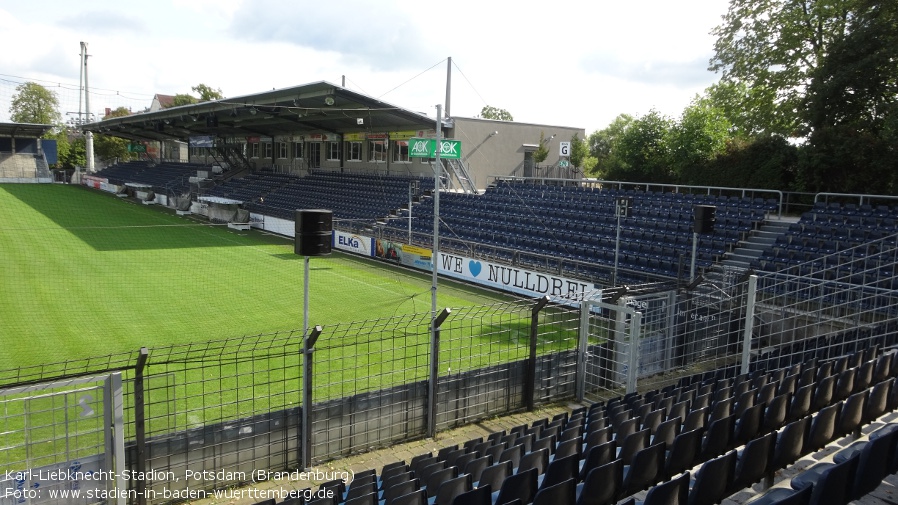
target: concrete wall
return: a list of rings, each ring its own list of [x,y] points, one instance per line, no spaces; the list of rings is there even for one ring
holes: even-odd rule
[[[479,189],[485,189],[490,181],[490,176],[524,176],[523,170],[525,153],[525,144],[538,145],[542,132],[549,152],[548,157],[540,166],[554,166],[559,160],[559,142],[569,142],[575,132],[581,140],[585,138],[585,130],[581,128],[546,125],[458,117],[454,119],[454,127],[447,132],[447,137],[462,140],[462,155],[470,173]],[[545,168],[536,169],[536,176],[551,176]]]

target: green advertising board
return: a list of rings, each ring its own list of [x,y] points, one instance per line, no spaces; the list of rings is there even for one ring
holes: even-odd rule
[[[409,156],[415,158],[436,158],[436,139],[414,138],[409,139]],[[441,139],[440,144],[440,157],[448,159],[461,159],[461,140]]]

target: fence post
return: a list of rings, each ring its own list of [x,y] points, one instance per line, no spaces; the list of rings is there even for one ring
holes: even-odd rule
[[[641,331],[642,313],[636,311],[631,317],[629,345],[627,378],[626,389],[626,393],[634,393],[637,389],[637,378],[638,364],[639,346],[641,335]]]
[[[664,366],[664,372],[674,369],[673,365],[674,349],[676,345],[674,331],[676,323],[677,295],[675,291],[670,291],[668,295],[667,306],[667,313],[665,333]]]
[[[741,373],[745,374],[749,373],[751,353],[751,347],[756,299],[757,283],[758,279],[757,275],[750,275],[748,281],[746,307],[745,321],[742,354]]]
[[[544,296],[537,300],[531,311],[531,320],[529,350],[529,354],[525,378],[524,398],[527,411],[533,411],[535,407],[535,398],[536,364],[537,346],[539,323],[539,314],[549,301],[549,296]]]
[[[303,391],[301,411],[301,468],[306,469],[311,468],[312,452],[312,438],[311,413],[313,402],[312,394],[313,378],[313,360],[314,346],[318,338],[322,332],[322,326],[316,325],[311,332],[305,342],[305,346],[302,351],[303,357]]]
[[[437,387],[439,366],[440,336],[440,327],[451,312],[449,308],[444,308],[442,312],[435,317],[432,321],[432,332],[430,359],[430,375],[428,385],[427,437],[431,438],[435,436],[436,430],[437,400]]]
[[[134,408],[136,451],[136,464],[137,476],[136,483],[137,505],[146,505],[146,438],[145,415],[145,384],[144,371],[148,356],[148,351],[147,347],[142,347],[139,351],[135,367],[134,390]]]
[[[589,321],[591,306],[588,300],[582,300],[580,306],[580,325],[578,339],[578,345],[576,375],[576,398],[578,402],[582,402],[585,395],[586,367],[586,355],[588,347],[589,325]]]

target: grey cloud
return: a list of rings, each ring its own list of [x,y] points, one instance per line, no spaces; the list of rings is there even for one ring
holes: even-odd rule
[[[653,85],[665,84],[677,87],[688,88],[709,83],[714,80],[714,74],[707,70],[710,54],[706,57],[693,59],[685,62],[655,61],[635,60],[629,61],[605,54],[597,53],[582,58],[580,65],[584,71],[606,75],[631,81]]]

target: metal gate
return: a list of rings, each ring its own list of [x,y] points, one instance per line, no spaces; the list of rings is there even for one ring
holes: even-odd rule
[[[654,378],[670,371],[677,365],[674,358],[675,330],[677,292],[671,291],[646,295],[621,297],[615,304],[587,300],[581,304],[580,358],[578,398],[599,399],[637,391],[637,381],[653,384]],[[631,342],[637,342],[637,346],[631,346]]]
[[[115,503],[124,505],[126,496],[122,388],[121,373],[114,373],[106,376],[90,377],[0,390],[0,505],[75,504]]]
[[[580,337],[579,336],[577,397],[580,401],[587,399],[594,401],[635,391],[637,366],[637,349],[629,343],[639,342],[642,314],[623,303],[616,305],[598,301],[584,300],[581,304]]]

